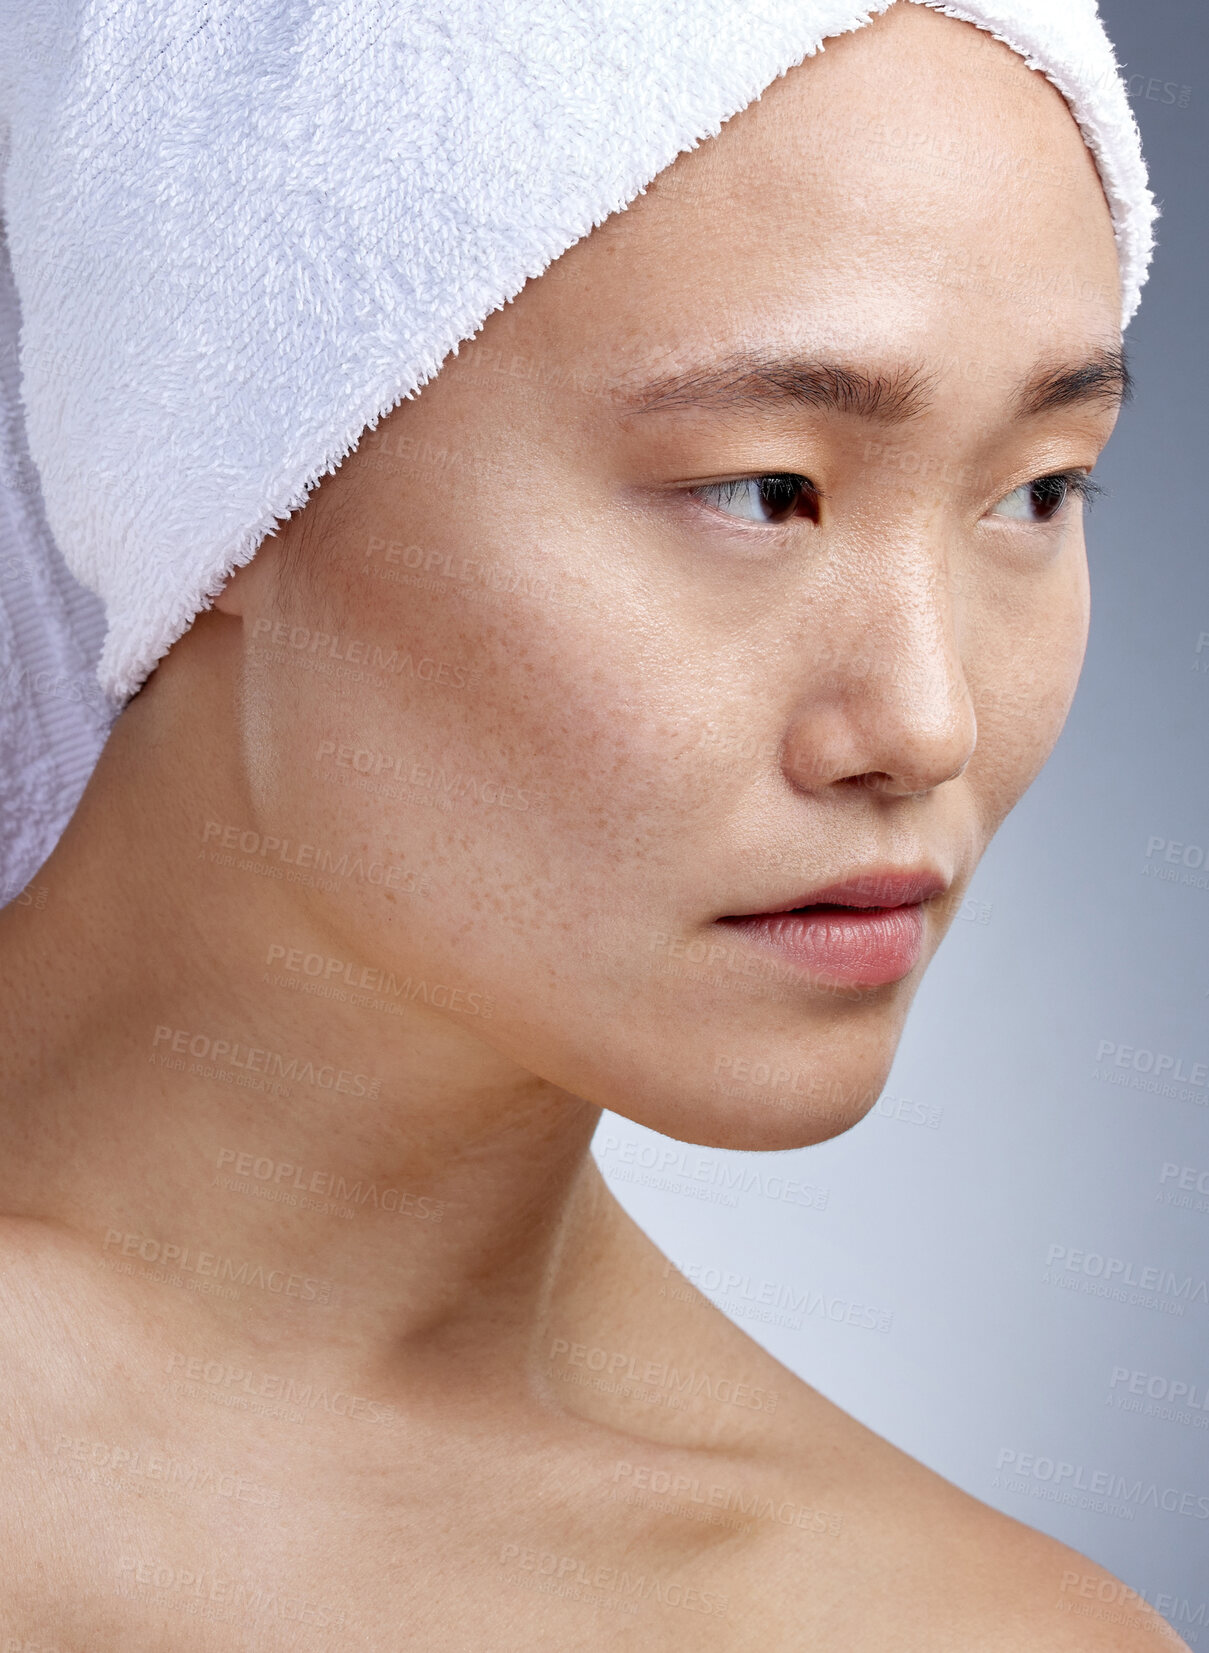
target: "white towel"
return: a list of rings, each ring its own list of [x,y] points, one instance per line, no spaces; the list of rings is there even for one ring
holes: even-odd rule
[[[260,542],[389,410],[425,383],[489,315],[610,214],[623,209],[679,154],[711,136],[790,67],[888,8],[889,0],[241,0],[0,0],[0,146],[8,130],[2,206],[20,315],[21,404],[12,405],[13,372],[0,375],[9,400],[2,485],[15,496],[3,566],[19,584],[0,635],[19,702],[0,719],[0,760],[23,819],[6,819],[0,900],[13,894],[49,852],[93,761],[106,718],[37,683],[35,661],[78,685],[98,612],[86,594],[72,594],[61,562],[102,601],[107,627],[97,675],[109,708],[118,708]],[[1062,90],[1097,162],[1117,230],[1126,323],[1135,312],[1152,251],[1155,210],[1122,77],[1092,0],[915,0],[993,32]],[[17,454],[27,441],[41,495]]]

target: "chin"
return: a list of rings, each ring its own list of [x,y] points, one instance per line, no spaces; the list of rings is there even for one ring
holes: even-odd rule
[[[898,1038],[872,1041],[865,1032],[859,1053],[805,1048],[799,1040],[770,1055],[765,1047],[719,1053],[708,1059],[697,1088],[676,1087],[674,1092],[654,1086],[636,1101],[634,1092],[603,1104],[615,1112],[665,1136],[699,1146],[740,1151],[785,1151],[814,1145],[840,1135],[857,1125],[872,1109],[884,1090],[891,1068]]]

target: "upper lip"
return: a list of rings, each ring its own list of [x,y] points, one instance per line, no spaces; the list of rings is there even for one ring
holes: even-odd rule
[[[822,905],[830,905],[864,909],[877,908],[893,908],[920,903],[946,890],[950,881],[930,868],[906,869],[880,867],[866,869],[846,879],[796,895],[767,907],[727,917],[767,916]]]

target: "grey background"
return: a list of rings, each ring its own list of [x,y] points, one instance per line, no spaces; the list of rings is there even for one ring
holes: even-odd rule
[[[1164,1203],[1163,1165],[1209,1171],[1209,1084],[1182,1087],[1194,1102],[1114,1085],[1096,1077],[1099,1046],[1125,1081],[1148,1056],[1179,1058],[1187,1075],[1209,1060],[1209,567],[1206,551],[1206,157],[1209,153],[1209,18],[1201,0],[1101,0],[1101,11],[1125,67],[1161,216],[1155,266],[1126,344],[1139,386],[1097,471],[1109,491],[1088,517],[1094,609],[1088,661],[1068,726],[1046,769],[996,838],[917,999],[884,1099],[863,1123],[834,1142],[780,1156],[708,1154],[711,1160],[777,1171],[828,1191],[822,1210],[747,1193],[713,1204],[720,1184],[664,1166],[660,1190],[642,1183],[653,1160],[680,1147],[607,1114],[593,1146],[617,1196],[674,1261],[750,1275],[750,1291],[765,1281],[892,1310],[887,1333],[800,1315],[801,1329],[744,1317],[744,1299],[708,1291],[752,1337],[856,1417],[981,1499],[1085,1552],[1145,1594],[1193,1646],[1209,1647],[1209,1520],[1147,1503],[1148,1490],[1209,1496],[1209,1409],[1171,1418],[1117,1407],[1133,1376],[1192,1385],[1209,1408],[1209,1175],[1183,1207]],[[1165,1294],[1182,1316],[1046,1283],[1051,1245],[1173,1273]],[[1049,1499],[1056,1461],[1124,1479],[1131,1518]],[[1006,1482],[997,1468],[1003,1452],[1034,1455],[1030,1473]],[[1144,873],[1153,838],[1164,840],[1148,861],[1198,882],[1164,882]],[[1079,1269],[1058,1269],[1065,1282],[1096,1284]]]

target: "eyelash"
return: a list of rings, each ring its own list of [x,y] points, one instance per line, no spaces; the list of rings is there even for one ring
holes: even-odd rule
[[[1047,526],[1063,513],[1070,498],[1074,495],[1089,505],[1105,491],[1085,470],[1073,469],[1065,471],[1046,473],[1020,485],[1001,498],[1006,499],[1023,488],[1034,488],[1044,483],[1062,483],[1065,488],[1064,496],[1050,518],[1034,526]],[[808,497],[817,505],[825,497],[820,489],[801,473],[778,472],[750,475],[697,485],[685,491],[692,497],[698,497],[707,490],[741,486],[745,483],[791,483],[800,485],[804,497]],[[786,526],[797,514],[796,510],[790,517],[778,522],[759,522],[739,517],[727,517],[728,522],[746,522],[749,527],[777,528]],[[811,520],[817,521],[817,510]],[[718,510],[707,505],[707,509]]]
[[[1047,527],[1059,520],[1064,514],[1072,497],[1081,499],[1088,506],[1105,491],[1103,487],[1093,479],[1087,471],[1076,469],[1063,471],[1047,473],[1019,485],[995,503],[1001,503],[1023,488],[1036,488],[1045,483],[1061,483],[1065,489],[1061,500],[1050,517],[1032,526]]]
[[[1104,493],[1104,487],[1094,480],[1089,473],[1081,470],[1066,471],[1051,474],[1066,481],[1073,492],[1089,502]]]

